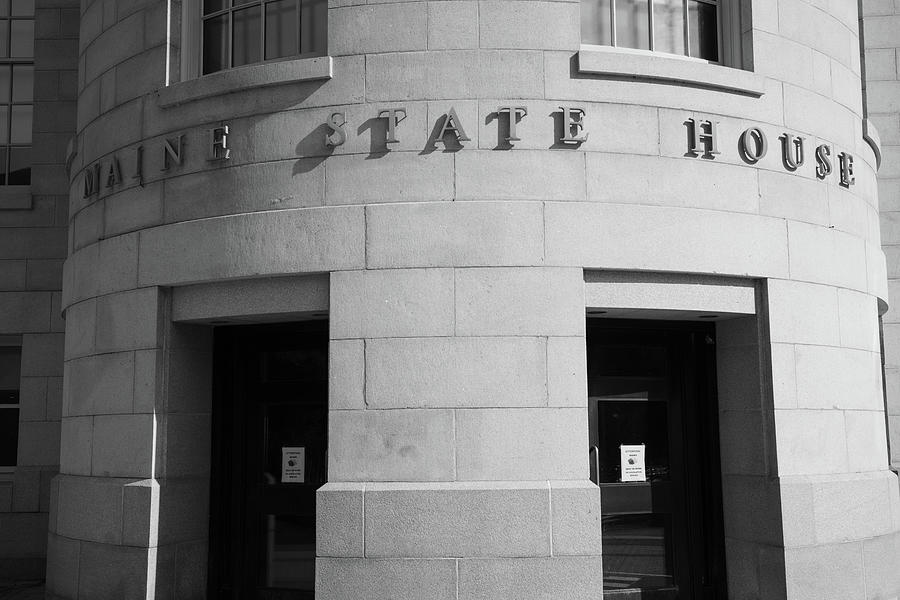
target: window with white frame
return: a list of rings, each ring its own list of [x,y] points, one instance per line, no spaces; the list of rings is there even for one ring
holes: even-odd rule
[[[201,74],[207,74],[235,67],[266,61],[288,58],[322,56],[327,53],[327,0],[202,0],[201,23]]]
[[[14,470],[17,460],[18,427],[19,417],[19,385],[21,358],[21,352],[20,347],[0,346],[0,473]]]
[[[692,57],[715,63],[727,63],[724,57],[728,54],[724,47],[730,40],[723,38],[723,34],[730,34],[730,27],[725,27],[732,18],[728,0],[581,0],[581,16],[582,40],[584,44],[601,45],[661,52]]]

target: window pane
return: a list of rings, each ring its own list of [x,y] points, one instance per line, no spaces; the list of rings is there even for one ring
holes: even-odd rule
[[[34,0],[12,0],[12,16],[34,16]]]
[[[0,16],[8,16],[10,12],[10,4],[9,0],[0,0]]]
[[[265,58],[270,59],[291,56],[298,53],[297,38],[298,33],[296,7],[298,0],[282,0],[266,4],[266,21]]]
[[[10,139],[12,144],[31,144],[32,124],[33,107],[30,105],[12,105],[12,112],[11,132]]]
[[[9,106],[5,105],[0,105],[0,144],[9,144]]]
[[[581,0],[581,29],[582,43],[588,44],[607,45],[611,44],[610,6],[609,4],[610,0]]]
[[[239,66],[260,61],[261,30],[260,17],[261,7],[255,5],[254,7],[233,12],[232,59],[232,66]]]
[[[0,148],[0,185],[6,185],[7,183],[6,171],[7,153],[8,148]]]
[[[718,61],[718,34],[717,11],[716,6],[695,0],[689,0],[689,12],[691,56],[713,61]]]
[[[203,15],[210,14],[216,12],[225,8],[227,4],[227,0],[204,0],[203,5]]]
[[[11,40],[10,55],[13,57],[29,57],[33,56],[33,48],[34,28],[32,20],[23,20],[19,19],[10,21],[11,31]]]
[[[301,33],[300,54],[313,54],[323,56],[327,54],[327,0],[301,0]]]
[[[228,47],[227,32],[228,14],[204,20],[203,29],[203,73],[207,74],[228,68]]]
[[[18,426],[18,420],[19,408],[0,408],[0,466],[16,466],[17,454]]]
[[[649,49],[648,0],[616,0],[616,18],[617,46],[629,48]]]
[[[233,6],[238,6],[253,3],[257,3],[260,1],[258,0],[233,0],[232,3]]]
[[[13,78],[12,97],[14,102],[31,102],[33,98],[33,67],[30,65],[18,65],[13,67]],[[8,72],[5,67],[0,69],[0,94],[6,89],[8,94]],[[4,76],[6,79],[6,83],[7,89],[2,87],[4,83]],[[1,73],[6,70],[6,75]]]
[[[31,147],[14,147],[10,149],[10,160],[9,185],[26,185],[30,184],[31,160]]]
[[[654,0],[654,32],[655,50],[677,54],[685,54],[684,36],[685,38],[683,0]]]

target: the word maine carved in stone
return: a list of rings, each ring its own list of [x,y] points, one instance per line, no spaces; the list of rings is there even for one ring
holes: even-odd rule
[[[146,157],[144,146],[136,146],[125,164],[116,154],[83,169],[83,197],[87,198],[125,185],[127,179],[134,183],[143,183]],[[587,112],[583,107],[560,106],[554,116],[559,120],[554,148],[577,148],[590,137],[585,127]],[[714,159],[721,154],[717,135],[718,121],[690,118],[683,122],[688,128],[688,156]],[[463,149],[469,140],[465,126],[452,106],[436,123],[435,136],[428,138],[428,146],[453,140],[457,149]],[[738,141],[738,151],[743,161],[752,166],[767,155],[769,144],[766,132],[755,126],[745,130]],[[219,163],[231,159],[230,127],[224,124],[208,129],[204,151],[208,162]],[[517,123],[528,116],[528,107],[509,104],[498,107],[492,114],[497,117],[498,125],[505,120],[505,140],[509,150],[519,141]],[[162,160],[160,171],[168,173],[182,166],[185,158],[185,133],[164,139],[157,151]],[[806,162],[805,138],[785,133],[780,136],[783,164],[788,171],[794,172]],[[335,111],[329,116],[324,125],[328,130],[323,139],[324,147],[333,148],[346,144],[349,129],[345,112]],[[383,142],[387,148],[399,142],[400,124],[408,115],[405,107],[394,107],[378,111],[377,118],[384,119],[386,124]],[[822,143],[815,150],[816,176],[823,180],[835,171],[832,146]],[[848,187],[855,183],[852,155],[843,152],[837,155],[840,185]],[[123,163],[130,169],[123,175]]]

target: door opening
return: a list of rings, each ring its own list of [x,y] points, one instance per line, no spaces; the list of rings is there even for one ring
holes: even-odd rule
[[[226,600],[311,600],[314,596],[315,548],[315,490],[327,481],[327,321],[301,323],[217,328],[215,334],[213,427],[210,514],[210,598]]]
[[[587,341],[591,479],[601,487],[603,542],[604,599],[613,600],[726,600],[724,546],[715,373],[715,329],[712,323],[589,319]]]

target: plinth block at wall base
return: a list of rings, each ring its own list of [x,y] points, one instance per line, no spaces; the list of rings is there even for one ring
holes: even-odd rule
[[[602,565],[600,556],[564,556],[560,557],[518,558],[371,559],[359,558],[317,558],[316,571],[316,600],[345,600],[349,598],[365,598],[369,600],[521,600],[595,600],[602,596]]]

